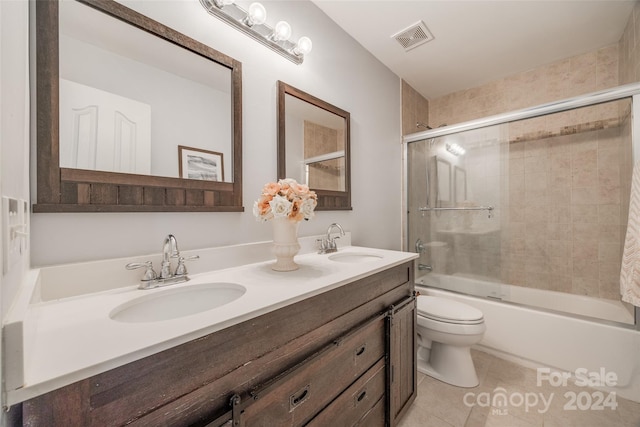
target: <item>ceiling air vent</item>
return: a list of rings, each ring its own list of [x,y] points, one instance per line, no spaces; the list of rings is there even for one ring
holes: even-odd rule
[[[406,51],[410,50],[416,47],[434,39],[434,37],[422,21],[418,21],[418,22],[403,30],[395,34],[391,37],[398,41]]]

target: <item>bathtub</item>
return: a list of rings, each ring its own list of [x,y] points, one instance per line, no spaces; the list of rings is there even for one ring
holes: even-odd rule
[[[486,297],[512,303],[525,305],[553,311],[632,325],[634,324],[634,316],[627,305],[621,302],[582,295],[577,295],[547,290],[535,289],[488,281],[466,275],[445,275],[433,273],[420,277],[424,285],[480,297]]]
[[[584,301],[593,306],[594,301],[577,299],[573,302],[561,301],[556,297],[563,294],[558,293],[548,300],[561,303],[559,307],[538,309],[516,303],[505,303],[507,294],[512,297],[524,298],[523,302],[540,297],[535,292],[527,297],[526,291],[538,291],[518,287],[452,276],[426,275],[416,278],[416,288],[421,294],[445,297],[466,303],[481,310],[484,314],[487,329],[481,342],[477,345],[477,349],[534,369],[544,367],[572,374],[577,372],[600,373],[614,373],[617,378],[615,385],[594,386],[598,389],[615,392],[618,396],[640,403],[640,331],[611,321],[603,321],[551,311],[559,308],[566,311],[568,306],[575,312]],[[485,297],[477,297],[464,294],[472,288],[476,291],[483,288]],[[616,312],[610,306],[605,306],[608,312]],[[443,289],[431,287],[435,285],[447,288]],[[617,313],[624,318],[623,311]]]

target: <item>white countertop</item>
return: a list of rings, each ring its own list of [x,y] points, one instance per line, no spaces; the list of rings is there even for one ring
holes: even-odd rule
[[[30,326],[24,328],[22,386],[7,390],[7,404],[11,405],[181,344],[354,281],[416,258],[418,254],[403,252],[350,246],[339,249],[339,253],[364,253],[381,256],[362,262],[347,263],[330,260],[332,254],[322,255],[311,253],[296,256],[295,261],[301,268],[292,272],[277,272],[270,269],[271,261],[261,262],[192,275],[189,282],[148,290],[138,290],[135,285],[49,301],[30,303],[22,321]],[[239,284],[246,288],[246,293],[238,299],[215,309],[171,320],[143,323],[125,323],[112,320],[109,316],[114,307],[141,296],[209,282],[223,282]]]

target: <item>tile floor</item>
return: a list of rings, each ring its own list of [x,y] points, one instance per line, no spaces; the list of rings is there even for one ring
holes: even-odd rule
[[[472,388],[456,388],[420,373],[418,379],[418,396],[410,409],[400,423],[398,427],[619,427],[640,427],[640,404],[615,396],[601,402],[602,409],[596,411],[596,402],[601,396],[606,397],[608,393],[601,394],[597,390],[572,385],[552,387],[546,380],[538,387],[536,370],[522,367],[516,364],[473,349],[472,354],[480,382],[479,386]],[[492,407],[486,404],[501,393],[508,398],[506,405],[496,402],[496,406]],[[530,403],[528,410],[525,403],[527,399]],[[615,402],[618,406],[612,411]]]

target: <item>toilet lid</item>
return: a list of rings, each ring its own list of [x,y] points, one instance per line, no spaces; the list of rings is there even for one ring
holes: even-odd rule
[[[432,319],[450,323],[480,323],[483,319],[483,313],[479,310],[466,304],[460,302],[445,298],[429,296],[419,296],[417,303],[418,314]]]

